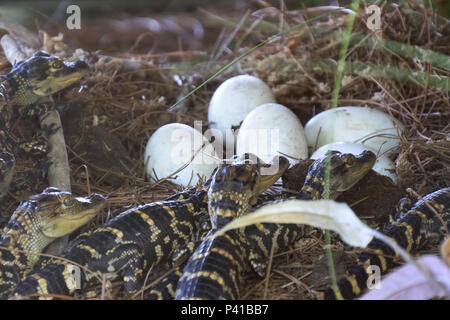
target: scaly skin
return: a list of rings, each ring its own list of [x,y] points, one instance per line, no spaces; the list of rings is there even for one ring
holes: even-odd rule
[[[106,205],[106,199],[100,195],[94,194],[87,197],[76,197],[68,192],[61,191],[55,188],[47,188],[41,193],[33,196],[27,201],[22,202],[12,215],[8,224],[3,230],[0,240],[0,246],[4,248],[0,249],[0,294],[3,294],[16,286],[33,267],[39,258],[40,255],[16,251],[17,249],[39,253],[49,244],[58,238],[69,234],[89,221]]]
[[[141,289],[145,276],[150,268],[154,271],[171,264],[177,264],[189,251],[192,244],[205,227],[209,228],[209,217],[207,213],[207,192],[208,182],[204,187],[197,189],[193,188],[166,201],[151,203],[127,210],[97,229],[80,235],[71,244],[64,258],[86,267],[90,270],[97,273],[107,273],[109,279],[123,278],[125,289],[131,293]],[[35,273],[30,275],[15,289],[11,297],[20,298],[32,294],[52,294],[73,295],[76,289],[74,280],[71,276],[74,269],[74,264],[64,261],[56,260]],[[93,274],[81,269],[81,290],[97,282],[97,278]]]
[[[181,265],[176,267],[167,275],[156,284],[145,296],[145,300],[173,300],[175,296],[177,285],[179,280],[182,275],[183,270],[185,266],[185,262]],[[207,233],[203,236],[206,237]]]
[[[387,223],[384,228],[383,233],[394,240],[395,242],[407,251],[413,253],[419,250],[426,244],[434,244],[439,243],[446,233],[445,229],[450,227],[450,188],[447,187],[424,196],[423,199],[419,200],[408,210],[401,212],[397,212],[396,216]],[[344,299],[351,299],[361,294],[367,287],[367,280],[372,274],[368,268],[370,266],[378,266],[382,273],[386,273],[389,269],[398,264],[398,260],[393,249],[379,239],[374,239],[367,245],[370,251],[361,253],[358,258],[358,261],[350,267],[345,277],[338,281],[338,287]],[[317,295],[317,299],[337,299],[334,292],[331,288]],[[426,201],[434,209],[441,219],[426,205]],[[442,225],[441,218],[446,225]]]
[[[10,73],[0,76],[0,99],[4,101],[0,108],[0,152],[8,152],[12,154],[22,151],[30,154],[45,155],[48,151],[47,139],[41,134],[31,141],[20,141],[13,136],[11,129],[15,116],[37,119],[42,116],[53,108],[53,104],[48,101],[51,95],[71,85],[85,75],[89,67],[84,61],[65,62],[42,51],[37,51],[32,57],[14,65]],[[13,184],[17,190],[27,190],[34,191],[33,186],[38,183],[32,179],[36,172],[32,172],[24,181],[26,185],[19,185],[23,182],[15,181]],[[0,171],[0,182],[3,196],[8,189],[12,179],[4,180]],[[43,127],[42,131],[48,134],[52,133],[55,128]],[[40,168],[38,164],[34,171],[42,171],[46,168]]]
[[[11,114],[18,114],[28,117],[38,117],[43,115],[53,107],[50,103],[40,103],[51,95],[67,87],[77,81],[87,73],[88,66],[84,61],[69,62],[65,62],[55,56],[51,56],[43,51],[37,51],[33,56],[13,66],[9,74],[1,76],[0,89],[0,94],[7,106],[1,107],[0,126],[4,129],[0,131],[0,145],[1,151],[5,151],[14,152],[19,148],[31,153],[47,153],[47,148],[44,142],[39,141],[34,145],[29,142],[17,142],[10,132],[11,121]]]
[[[95,230],[79,236],[73,243],[64,258],[86,267],[90,270],[99,273],[107,273],[112,280],[122,275],[126,291],[132,293],[142,288],[143,281],[150,267],[153,274],[157,274],[159,269],[170,265],[177,266],[187,259],[186,254],[190,254],[198,241],[204,237],[205,231],[210,229],[210,217],[207,212],[209,181],[199,190],[192,189],[168,201],[156,202],[131,209],[121,214]],[[17,287],[12,296],[18,298],[35,293],[71,295],[75,293],[75,285],[71,273],[74,268],[73,264],[62,261],[55,261],[36,273],[31,275]],[[98,279],[88,272],[81,271],[81,290]],[[229,169],[232,174],[236,174],[245,179],[248,172],[245,167],[230,165]],[[280,173],[272,179],[279,179]],[[276,180],[271,180],[270,185]]]
[[[259,275],[264,276],[269,253],[272,247],[277,252],[288,247],[302,232],[302,226],[294,225],[264,224],[258,224],[241,229],[231,230],[220,236],[214,236],[214,229],[192,255],[184,269],[176,291],[175,299],[237,299],[241,296],[242,278],[243,274],[252,270],[256,271]],[[374,154],[370,152],[364,152],[356,157],[350,154],[342,154],[338,152],[332,152],[330,160],[330,198],[335,198],[341,192],[350,188],[364,176],[372,167],[376,159]],[[317,199],[323,197],[326,157],[315,161],[310,167],[305,183],[300,192],[295,198],[300,199]],[[235,207],[229,210],[240,210],[248,213],[248,206],[242,209],[242,203],[235,203]],[[274,239],[274,233],[278,231],[278,237]]]

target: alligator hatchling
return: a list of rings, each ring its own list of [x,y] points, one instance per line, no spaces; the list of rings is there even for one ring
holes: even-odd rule
[[[52,56],[43,51],[37,51],[29,58],[21,62],[14,65],[10,73],[0,76],[0,95],[2,102],[0,109],[0,151],[15,154],[16,152],[23,151],[30,154],[44,155],[48,152],[48,147],[45,135],[40,134],[35,138],[30,141],[20,141],[12,134],[11,129],[16,116],[32,119],[38,119],[43,116],[54,107],[50,99],[51,95],[67,87],[77,81],[87,73],[88,65],[83,61],[66,62],[55,56]],[[32,186],[36,184],[32,179],[23,179],[25,186],[16,186],[20,189],[28,189],[33,190]],[[42,128],[45,134],[50,134],[57,128],[47,128]],[[2,181],[3,187],[7,186],[3,179]]]
[[[41,193],[33,196],[28,200],[21,203],[11,217],[0,238],[0,295],[4,295],[10,290],[16,287],[33,268],[39,258],[39,255],[48,244],[59,238],[69,234],[91,220],[106,204],[106,200],[103,196],[94,193],[86,197],[77,197],[67,192],[52,187],[46,189]]]
[[[95,273],[108,274],[109,278],[113,279],[121,275],[124,281],[124,288],[131,293],[141,290],[148,271],[158,274],[158,269],[166,269],[167,265],[171,266],[180,264],[186,260],[196,245],[205,235],[210,228],[210,216],[208,212],[208,207],[212,207],[208,195],[208,190],[213,182],[210,178],[201,188],[191,188],[165,201],[143,205],[126,211],[112,219],[102,226],[92,231],[82,234],[74,240],[64,257],[65,261],[57,260],[36,273],[29,275],[14,291],[12,295],[17,298],[33,294],[57,294],[70,295],[75,293],[76,287],[71,273],[75,265],[66,261],[72,261],[78,265],[84,266]],[[255,167],[259,167],[261,163],[241,164],[245,159],[237,160],[220,168],[226,176],[240,179],[246,183],[253,183]],[[283,173],[287,166],[283,165],[271,175],[267,176],[262,179],[258,178],[258,188],[250,193],[254,197],[275,182]],[[83,269],[81,273],[80,285],[82,290],[97,280],[96,275]]]
[[[214,236],[214,228],[191,257],[184,269],[176,291],[175,299],[240,299],[242,290],[242,277],[244,272],[254,271],[261,276],[265,276],[270,251],[272,247],[277,251],[287,248],[290,244],[302,234],[302,226],[289,224],[285,225],[265,223],[254,225],[239,230],[231,230],[220,236]],[[358,156],[336,152],[332,152],[329,161],[330,167],[330,198],[335,198],[342,192],[349,189],[361,179],[372,167],[376,158],[372,152],[367,151]],[[322,198],[325,188],[325,178],[327,157],[316,160],[310,167],[304,184],[300,192],[292,199],[314,200]],[[222,201],[227,200],[223,195],[219,197],[221,190],[216,191],[216,198],[220,199],[212,212],[216,212],[217,222],[221,227],[235,217],[229,214],[224,215]],[[224,212],[232,211],[241,214],[249,212],[248,207],[243,206],[241,202],[234,202],[232,208]],[[277,234],[277,239],[273,237]]]
[[[222,237],[214,237],[214,233],[233,219],[247,213],[256,202],[258,195],[275,182],[271,176],[262,175],[261,167],[250,162],[234,167],[235,173],[231,172],[227,167],[219,167],[212,177],[211,186],[208,193],[209,212],[213,228],[191,257],[183,271],[179,286],[185,287],[186,293],[197,290],[203,290],[214,296],[217,286],[224,290],[232,290],[235,284],[232,272],[236,264],[246,263],[244,256],[252,257],[252,253],[246,241],[238,231],[233,231]],[[276,164],[280,173],[285,171],[289,166],[289,161],[283,157],[275,157],[270,165],[273,168]],[[182,293],[176,295],[186,295],[181,288]],[[230,244],[234,246],[230,249]]]
[[[265,223],[229,231],[219,236],[214,236],[215,232],[233,218],[249,212],[259,194],[276,181],[287,168],[288,161],[282,157],[275,159],[279,166],[278,171],[269,176],[261,176],[261,168],[266,165],[245,156],[218,166],[203,186],[186,190],[164,201],[147,204],[125,211],[98,228],[80,235],[70,244],[64,256],[64,260],[54,259],[38,270],[31,273],[8,294],[9,299],[18,299],[28,297],[50,298],[52,294],[73,295],[81,288],[83,295],[89,286],[99,283],[100,274],[107,275],[108,279],[122,278],[127,292],[136,293],[145,288],[146,280],[160,276],[170,269],[175,270],[150,291],[148,299],[237,299],[241,297],[243,273],[253,271],[261,276],[265,275],[270,250],[274,248],[275,252],[285,249],[303,234],[303,227],[298,225]],[[440,236],[442,231],[437,219],[425,206],[424,201],[429,202],[445,221],[449,221],[449,187],[425,197],[407,210],[399,212],[384,231],[409,251],[418,247],[425,241]],[[375,155],[368,150],[357,156],[333,151],[330,157],[330,182],[329,197],[333,199],[342,192],[349,189],[369,171],[375,162]],[[340,281],[339,285],[345,298],[359,294],[367,275],[362,267],[366,261],[380,265],[384,271],[390,263],[384,254],[394,255],[393,251],[374,239],[369,247],[378,251],[369,256],[361,256],[359,265],[350,269],[348,277]],[[325,189],[326,157],[315,161],[310,167],[303,187],[293,199],[318,199],[324,197]],[[72,273],[78,266],[82,267],[79,282],[75,282]],[[317,298],[334,298],[329,290]]]
[[[396,212],[385,225],[383,233],[393,239],[396,243],[409,252],[414,252],[419,250],[427,244],[437,245],[443,239],[450,227],[450,186],[436,191],[427,195],[420,199],[413,205],[405,206],[399,206],[401,209]],[[360,295],[367,286],[367,279],[372,275],[370,266],[378,266],[383,274],[391,268],[399,263],[398,258],[394,250],[385,243],[378,239],[374,239],[367,245],[369,250],[359,255],[357,263],[350,267],[345,277],[338,281],[338,288],[341,294],[344,299],[350,299]],[[330,288],[326,291],[318,294],[317,299],[337,299],[335,292]],[[402,199],[401,204],[406,203]]]

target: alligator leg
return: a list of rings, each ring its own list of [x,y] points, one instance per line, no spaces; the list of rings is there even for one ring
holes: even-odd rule
[[[105,273],[117,273],[121,270],[123,270],[123,274],[124,286],[127,292],[134,293],[142,288],[143,281],[145,274],[146,263],[142,252],[134,243],[125,243],[114,249],[111,253],[99,260],[93,260],[88,263],[88,269]]]

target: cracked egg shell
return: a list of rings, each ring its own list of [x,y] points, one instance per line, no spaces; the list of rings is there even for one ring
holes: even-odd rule
[[[160,179],[168,177],[190,161],[196,151],[200,149],[203,143],[207,143],[201,152],[199,152],[188,166],[179,172],[173,175],[169,180],[175,183],[186,187],[196,185],[199,180],[199,175],[206,181],[210,176],[212,172],[217,165],[218,159],[213,147],[203,135],[195,129],[187,125],[179,123],[171,123],[158,128],[149,139],[146,146],[144,161],[146,168],[147,177],[152,183]]]
[[[223,141],[226,141],[227,155],[230,151],[234,151],[234,146],[236,138],[236,133],[232,135],[230,129],[238,128],[246,116],[255,108],[265,103],[275,102],[275,99],[270,89],[263,81],[256,77],[248,75],[240,75],[231,78],[225,81],[217,88],[212,97],[209,105],[208,114],[208,120],[210,123],[210,128],[217,130],[221,133],[216,135],[214,144],[218,150],[217,146],[222,146]]]
[[[323,145],[334,142],[350,142],[361,143],[375,150],[381,154],[394,151],[397,148],[399,139],[397,129],[402,130],[401,124],[386,113],[374,109],[362,107],[346,106],[348,107],[338,107],[321,112],[309,120],[305,126],[305,132],[310,153]]]
[[[246,152],[254,153],[266,163],[270,162],[275,155],[286,155],[298,159],[306,159],[308,155],[306,139],[303,126],[295,114],[288,108],[280,104],[274,103],[267,103],[256,108],[247,115],[242,124],[237,137],[237,143],[236,154],[240,155]],[[288,157],[291,164],[299,162]]]

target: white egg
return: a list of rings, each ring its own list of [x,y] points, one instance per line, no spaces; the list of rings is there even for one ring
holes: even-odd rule
[[[236,154],[240,155],[247,152],[253,153],[266,162],[270,162],[275,155],[286,155],[298,159],[306,159],[308,156],[307,145],[303,126],[295,114],[289,109],[281,104],[271,103],[267,103],[256,108],[247,115],[242,124],[237,137],[237,150]],[[297,163],[297,160],[288,158],[292,164]]]
[[[401,130],[401,124],[386,113],[374,109],[361,107],[338,107],[321,112],[309,120],[305,126],[305,132],[309,148],[311,153],[318,148],[326,144],[334,142],[353,142],[362,143],[377,151],[382,154],[386,152],[390,153],[397,148],[399,140],[397,129]]]
[[[236,132],[233,133],[232,128],[238,128],[248,113],[258,106],[265,103],[275,102],[275,99],[269,87],[261,79],[248,75],[240,75],[231,78],[223,82],[215,91],[211,99],[208,111],[208,120],[210,123],[211,134],[216,138],[214,144],[218,153],[222,148],[222,143],[226,141],[226,147],[227,157],[234,155],[234,147],[236,136]]]
[[[148,141],[146,147],[144,159],[144,163],[149,181],[154,182],[157,180],[171,176],[169,179],[173,182],[183,186],[191,186],[196,185],[199,180],[199,176],[205,179],[209,178],[214,169],[219,161],[213,147],[201,133],[188,125],[177,123],[171,123],[161,127],[155,131]],[[171,175],[190,161],[197,150],[199,150],[204,143],[207,145],[199,152],[186,168],[172,176]]]
[[[326,155],[327,150],[334,150],[339,151],[345,153],[349,153],[357,155],[366,150],[372,151],[376,155],[377,151],[365,145],[357,143],[347,142],[332,142],[334,143],[327,144],[323,146],[318,149],[311,155],[311,159],[317,159]],[[395,166],[393,162],[385,155],[381,155],[383,156],[378,157],[374,165],[373,170],[380,174],[389,177],[397,185],[397,177],[395,173]]]

